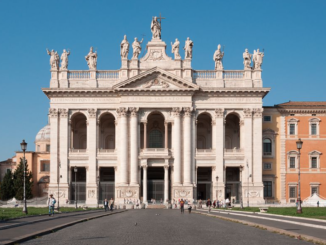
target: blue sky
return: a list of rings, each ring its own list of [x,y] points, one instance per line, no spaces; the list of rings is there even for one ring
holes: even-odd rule
[[[213,54],[218,44],[225,46],[224,66],[226,70],[243,69],[242,54],[247,47],[251,53],[258,48],[265,50],[262,76],[265,87],[272,87],[271,92],[264,98],[264,105],[272,105],[291,100],[304,101],[318,101],[325,100],[326,77],[325,73],[326,61],[326,1],[321,0],[303,1],[299,0],[273,1],[189,1],[95,1],[59,1],[36,0],[30,1],[1,0],[0,7],[1,64],[0,69],[0,107],[1,111],[0,130],[0,160],[4,160],[14,155],[15,151],[20,149],[20,143],[24,138],[28,144],[28,150],[34,150],[34,139],[38,131],[47,124],[47,117],[49,102],[46,96],[42,93],[41,88],[49,86],[50,74],[49,57],[46,53],[46,48],[57,50],[60,55],[63,49],[70,49],[69,69],[74,70],[88,69],[84,57],[88,52],[91,45],[98,50],[98,69],[104,70],[120,69],[119,45],[125,33],[130,42],[136,37],[140,38],[145,35],[145,44],[151,39],[150,24],[151,18],[161,12],[166,19],[162,21],[162,39],[168,44],[177,37],[183,46],[185,39],[189,36],[194,42],[193,58],[192,65],[194,69],[214,69]],[[167,53],[172,56],[168,45]]]

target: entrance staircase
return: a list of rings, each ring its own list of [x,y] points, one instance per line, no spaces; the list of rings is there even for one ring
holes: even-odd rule
[[[166,209],[166,205],[162,204],[150,204],[149,206],[148,204],[146,208],[149,209]]]

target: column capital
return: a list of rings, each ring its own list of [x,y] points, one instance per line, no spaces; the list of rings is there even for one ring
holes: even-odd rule
[[[131,117],[136,117],[138,113],[139,109],[138,107],[131,107],[132,108],[129,108],[130,113],[131,111]]]
[[[224,116],[224,108],[216,108],[215,111],[215,116],[216,118],[220,118]]]
[[[52,118],[57,118],[58,116],[58,110],[55,108],[50,108],[49,111],[49,116]]]
[[[261,108],[255,108],[254,110],[253,108],[254,117],[259,118],[263,117],[262,116],[263,109]]]
[[[148,166],[146,165],[142,165],[141,167],[145,170],[147,170]]]
[[[128,109],[129,108],[123,107],[119,107],[121,108],[117,108],[116,111],[117,112],[119,117],[125,117],[127,113]]]
[[[87,109],[90,119],[91,118],[95,118],[97,113],[97,109],[91,108]]]
[[[66,109],[59,109],[58,112],[59,110],[59,114],[61,118],[67,118],[68,116],[68,110]]]
[[[175,107],[173,108],[172,109],[172,114],[176,117],[180,116],[180,113],[182,109],[183,108]]]
[[[169,167],[168,165],[164,165],[164,169],[166,170],[170,168]]]
[[[193,109],[193,107],[185,107],[186,108],[183,108],[185,118],[186,117],[191,117]]]
[[[248,108],[244,108],[243,110],[244,114],[244,117],[248,118],[252,117],[252,109]]]

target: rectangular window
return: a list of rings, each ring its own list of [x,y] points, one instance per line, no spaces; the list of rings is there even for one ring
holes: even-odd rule
[[[317,135],[317,125],[315,124],[311,124],[311,135]]]
[[[295,157],[290,157],[290,163],[289,167],[291,168],[295,168]]]
[[[264,116],[264,122],[271,122],[271,116]]]
[[[46,145],[46,151],[49,152],[50,152],[50,145]]]
[[[264,198],[268,197],[272,197],[272,181],[263,181],[264,187]]]
[[[317,157],[312,157],[311,160],[311,168],[317,168]]]
[[[289,198],[296,198],[297,196],[296,191],[296,187],[290,187],[289,190]]]
[[[272,168],[272,164],[270,163],[264,163],[263,167],[265,171],[266,170],[271,170]]]
[[[311,195],[315,194],[315,192],[318,196],[318,187],[314,187],[316,186],[312,187],[311,188]]]
[[[295,135],[295,124],[290,124],[290,135]]]
[[[11,171],[11,169],[6,169],[6,173],[12,172]]]
[[[41,161],[41,172],[49,172],[50,170],[50,162],[48,161]]]

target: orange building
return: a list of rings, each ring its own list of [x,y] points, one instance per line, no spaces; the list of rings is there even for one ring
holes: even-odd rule
[[[280,113],[280,127],[279,131],[281,148],[280,149],[280,163],[279,161],[281,192],[281,202],[292,203],[296,202],[298,191],[298,187],[299,153],[297,149],[296,142],[300,137],[303,142],[300,158],[301,186],[301,199],[303,200],[315,193],[325,197],[326,195],[326,162],[325,158],[326,148],[326,102],[290,102],[279,104],[275,106]]]

